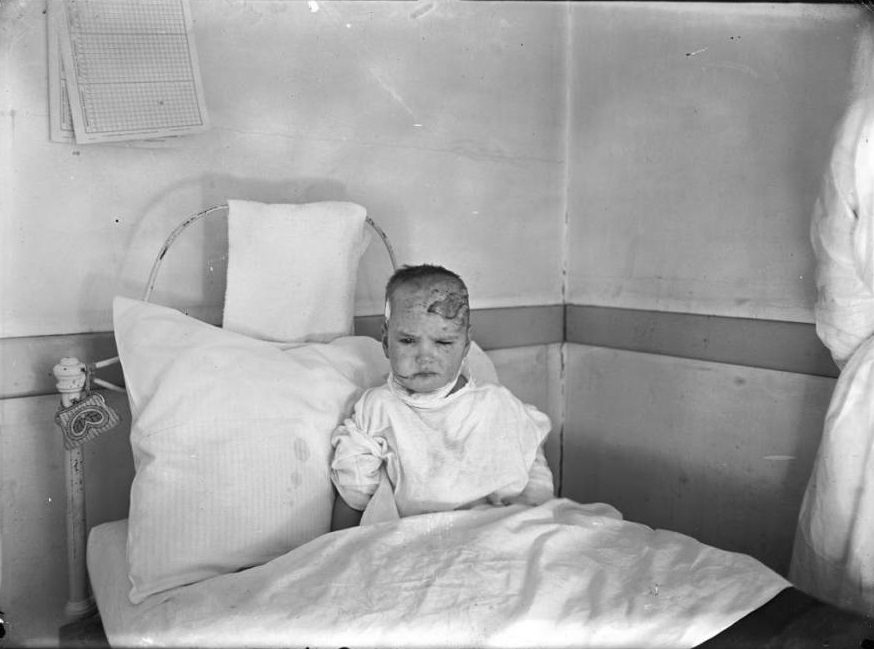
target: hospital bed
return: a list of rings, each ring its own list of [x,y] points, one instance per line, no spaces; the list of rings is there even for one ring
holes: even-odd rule
[[[363,390],[384,380],[388,367],[379,343],[372,337],[343,335],[279,341],[206,323],[151,301],[159,270],[172,244],[191,224],[247,206],[233,201],[190,216],[171,232],[154,262],[142,299],[116,298],[113,322],[119,358],[89,363],[65,363],[63,404],[70,408],[85,400],[83,381],[96,388],[126,390],[132,410],[131,444],[135,465],[129,517],[93,527],[87,537],[87,572],[106,638],[110,646],[397,647],[869,647],[874,623],[810,598],[754,558],[703,544],[688,536],[627,521],[609,503],[579,503],[559,497],[535,508],[517,505],[430,514],[334,532],[328,531],[334,495],[328,474],[329,436]],[[80,443],[70,442],[71,487],[69,532],[72,599],[88,597],[75,574],[87,525],[81,507]],[[329,211],[352,209],[354,226],[377,234],[395,268],[398,262],[386,233],[356,205],[329,204]],[[476,381],[499,381],[488,355],[474,344],[467,370]],[[99,378],[95,372],[120,361],[126,382],[123,388]],[[351,307],[347,290],[317,288],[322,300],[340,299],[346,318]],[[324,205],[286,206],[285,218]],[[353,236],[348,247],[353,266],[361,254]],[[86,415],[77,429],[85,442],[90,437]],[[89,420],[100,426],[100,412]]]

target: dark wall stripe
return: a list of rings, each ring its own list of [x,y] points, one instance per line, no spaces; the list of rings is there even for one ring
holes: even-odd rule
[[[117,355],[114,337],[111,332],[71,334],[0,339],[0,398],[9,398],[57,393],[53,367],[64,357],[75,357],[84,362],[92,362],[106,359]],[[119,365],[99,371],[99,376],[117,384],[122,384],[122,375]]]
[[[52,368],[64,357],[77,357],[80,361],[91,362],[110,358],[118,355],[112,332],[10,338],[0,339],[0,398],[11,398],[52,394],[57,393]],[[515,307],[473,310],[471,317],[474,338],[483,349],[492,349],[558,343],[563,341],[564,308],[560,305],[549,306]],[[355,317],[355,334],[381,338],[382,315]],[[119,385],[123,384],[123,376],[118,364],[98,371],[98,376]]]
[[[837,377],[838,370],[811,324],[790,322],[576,305],[547,305],[473,310],[471,318],[474,339],[486,350],[568,342],[830,377]],[[0,399],[51,394],[56,392],[52,368],[62,357],[73,356],[85,361],[103,360],[117,354],[112,332],[0,339]],[[379,338],[383,316],[362,316],[355,319],[356,334]],[[124,382],[118,365],[100,371],[99,376],[117,384]]]
[[[568,305],[566,312],[567,342],[651,353],[836,378],[838,370],[827,349],[817,337],[814,325],[804,323],[589,306]]]
[[[565,309],[563,305],[549,305],[545,306],[500,308],[473,310],[471,316],[472,338],[485,350],[559,343],[564,341],[564,317]]]
[[[559,343],[564,340],[564,307],[560,304],[559,305],[533,306],[511,307],[472,310],[471,315],[472,338],[485,350]],[[383,315],[355,317],[355,333],[380,339]]]

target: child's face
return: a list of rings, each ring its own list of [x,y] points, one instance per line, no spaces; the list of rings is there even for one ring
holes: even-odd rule
[[[439,288],[417,289],[400,286],[391,299],[391,313],[383,337],[383,346],[396,380],[404,387],[412,392],[429,392],[444,386],[454,379],[469,348],[468,319],[466,307],[460,311],[452,309],[451,296],[449,310],[442,308],[441,298],[445,300],[446,292],[441,293]]]

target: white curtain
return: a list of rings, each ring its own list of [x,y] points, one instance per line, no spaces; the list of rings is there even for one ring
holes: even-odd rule
[[[874,36],[871,24],[862,29],[856,54],[851,101],[836,134],[832,155],[812,218],[811,238],[816,257],[817,304],[815,309],[817,333],[841,369],[824,423],[823,435],[799,517],[789,577],[799,588],[830,603],[865,614],[874,616]]]

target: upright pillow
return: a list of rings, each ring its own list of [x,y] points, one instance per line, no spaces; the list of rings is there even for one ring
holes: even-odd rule
[[[352,202],[330,201],[300,204],[268,204],[251,201],[229,200],[227,285],[224,303],[223,327],[259,339],[281,342],[326,342],[339,336],[352,334],[356,283],[359,261],[370,239],[366,228],[366,209]]]
[[[500,384],[496,369],[491,359],[486,353],[475,341],[471,341],[469,350],[462,367],[462,371],[477,383],[482,384],[488,383],[495,384]]]
[[[127,550],[131,583],[130,600],[137,604],[153,593],[265,562],[329,531],[333,496],[329,473],[331,431],[346,417],[363,390],[384,380],[389,368],[379,342],[367,337],[342,337],[331,342],[280,346],[208,325],[169,308],[120,297],[114,303],[115,334],[133,416],[131,442],[136,471],[132,486]]]

